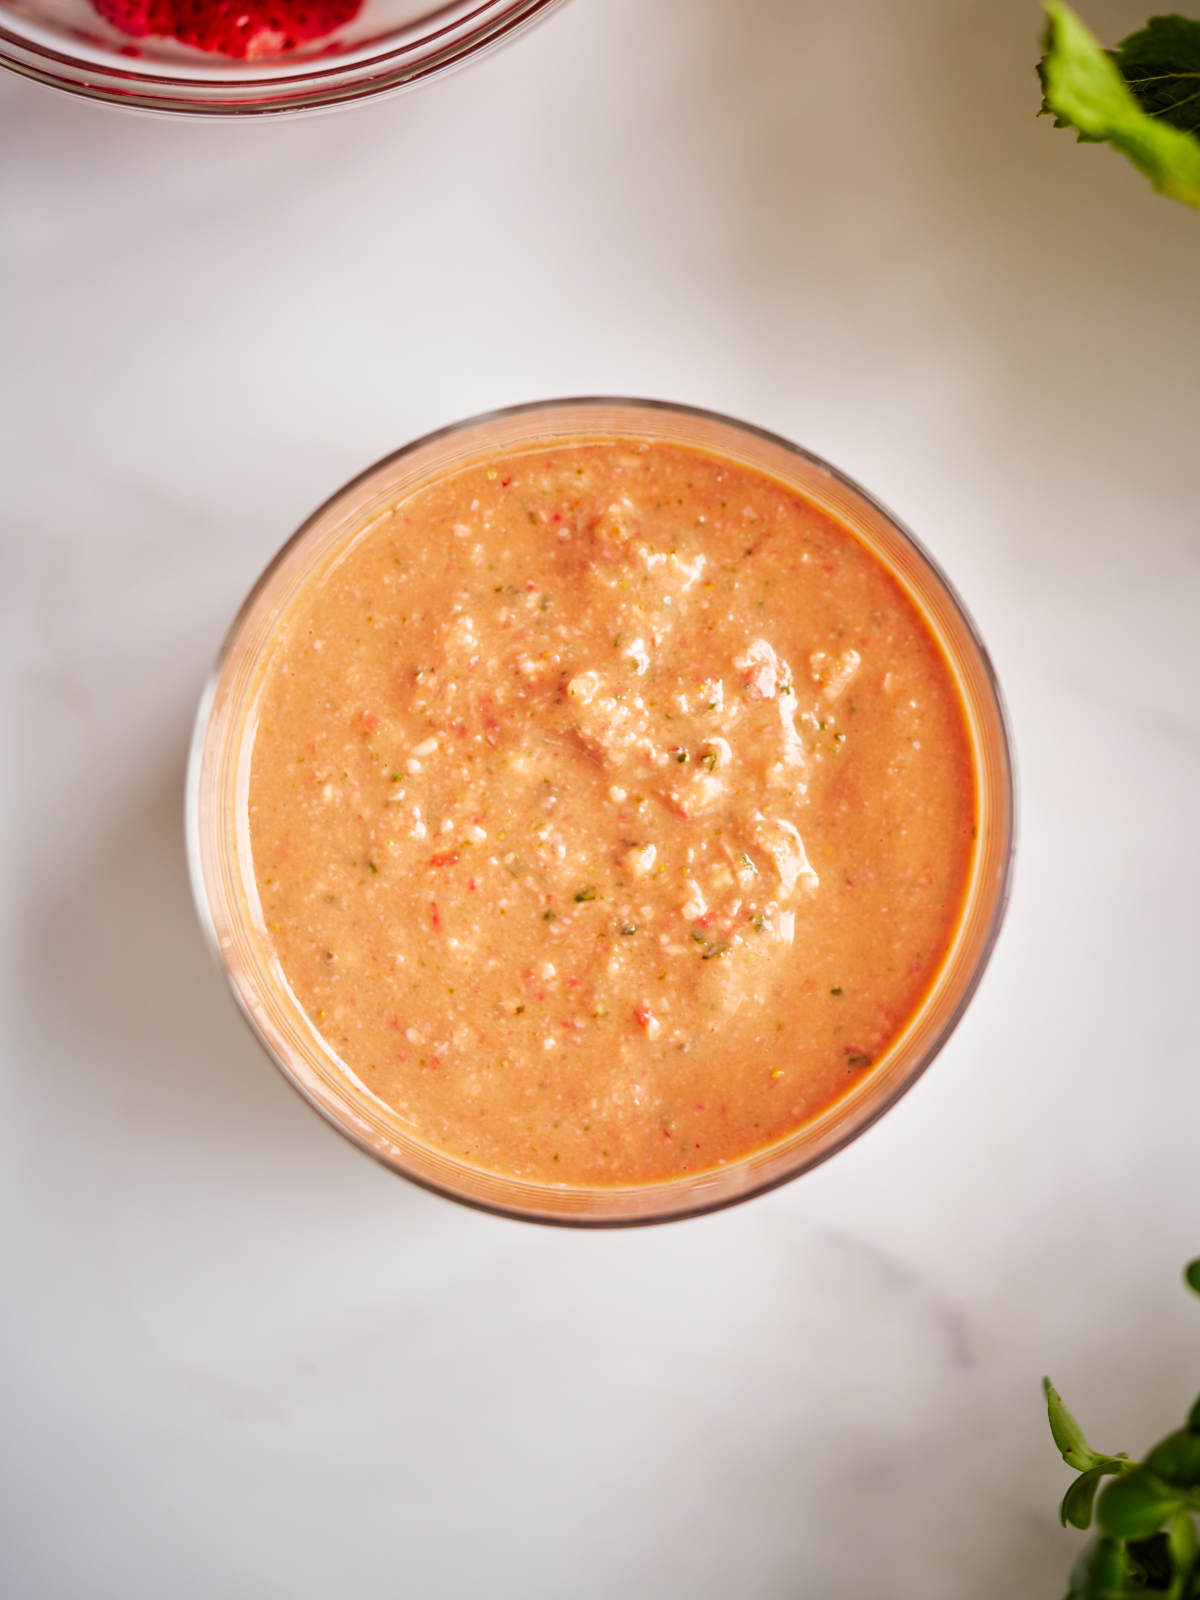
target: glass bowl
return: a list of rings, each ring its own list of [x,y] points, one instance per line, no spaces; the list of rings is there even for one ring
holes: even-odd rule
[[[244,116],[318,110],[349,103],[416,84],[465,62],[514,35],[563,0],[459,0],[437,5],[427,0],[365,0],[359,15],[329,36],[281,56],[242,61],[203,52],[170,39],[129,37],[108,24],[86,0],[0,0],[0,64],[38,81],[77,94],[133,108],[205,116]]]
[[[1002,702],[988,656],[964,607],[931,559],[893,516],[840,471],[783,439],[719,414],[643,400],[588,398],[525,405],[478,417],[428,435],[379,462],[336,493],[295,533],[264,573],[233,622],[203,697],[193,741],[187,789],[187,840],[194,892],[203,926],[250,1026],[278,1067],[306,1099],[346,1136],[393,1170],[436,1192],[493,1212],[537,1221],[590,1226],[649,1223],[706,1212],[761,1193],[815,1166],[859,1135],[911,1086],[945,1044],[977,987],[997,936],[1007,898],[1014,836],[1012,762]],[[547,445],[581,436],[672,441],[716,453],[782,480],[846,525],[895,576],[921,611],[955,675],[972,743],[977,783],[977,835],[961,920],[937,975],[920,1007],[874,1066],[829,1108],[785,1139],[720,1168],[661,1182],[620,1187],[542,1185],[477,1169],[416,1140],[400,1119],[346,1072],[304,1015],[256,929],[246,800],[259,694],[275,628],[306,581],[341,547],[424,481],[496,451]]]

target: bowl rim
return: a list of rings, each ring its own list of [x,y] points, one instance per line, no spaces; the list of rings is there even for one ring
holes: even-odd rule
[[[314,57],[311,69],[274,76],[269,70],[235,79],[199,78],[176,72],[147,73],[121,63],[115,52],[112,62],[89,61],[12,29],[0,8],[0,66],[41,84],[79,97],[140,112],[198,119],[299,116],[332,110],[411,88],[465,65],[513,39],[566,0],[474,0],[473,9],[462,10],[455,0],[444,0],[408,27],[436,26],[398,47],[394,44],[363,57],[340,63],[333,57]]]
[[[671,401],[624,396],[584,395],[525,402],[482,412],[427,432],[382,457],[346,481],[307,516],[265,566],[229,625],[205,684],[192,731],[186,778],[184,829],[190,883],[197,914],[208,945],[249,1028],[276,1069],[334,1129],[392,1173],[433,1194],[490,1215],[560,1227],[592,1229],[641,1227],[702,1216],[760,1197],[824,1163],[869,1130],[917,1083],[950,1040],[980,985],[997,943],[1011,896],[1017,836],[1017,786],[1015,752],[1011,723],[995,668],[972,615],[939,564],[899,518],[851,476],[787,437],[719,411]],[[612,1186],[615,1194],[680,1189],[681,1203],[645,1214],[546,1213],[469,1194],[403,1166],[339,1116],[294,1073],[265,1033],[224,956],[204,873],[201,790],[211,715],[226,662],[256,604],[284,564],[340,504],[349,505],[370,480],[413,455],[469,431],[540,414],[576,412],[580,424],[576,437],[588,437],[587,416],[615,407],[666,417],[680,417],[733,430],[795,457],[846,490],[887,523],[916,555],[944,596],[973,649],[998,734],[993,796],[994,826],[1003,845],[985,930],[972,966],[931,1039],[891,1087],[846,1120],[816,1154],[800,1154],[795,1162],[745,1188],[686,1200],[686,1191],[703,1173],[646,1185]],[[714,1171],[731,1174],[763,1152],[753,1152]],[[526,1184],[552,1194],[559,1188],[602,1195],[608,1190]],[[538,448],[535,434],[521,444],[504,448]],[[967,924],[966,902],[955,935]],[[593,438],[615,433],[598,425]],[[522,1182],[491,1173],[501,1184]],[[672,443],[671,431],[664,428],[661,439]],[[983,783],[977,749],[976,779]],[[837,1109],[837,1101],[814,1121]]]

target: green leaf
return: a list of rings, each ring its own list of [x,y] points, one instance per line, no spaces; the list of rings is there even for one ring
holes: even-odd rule
[[[1096,1519],[1105,1533],[1119,1539],[1132,1540],[1149,1538],[1172,1516],[1181,1509],[1180,1494],[1143,1464],[1117,1478],[1101,1492],[1096,1508]]]
[[[1091,1524],[1093,1506],[1097,1491],[1106,1471],[1105,1467],[1097,1466],[1083,1473],[1072,1482],[1063,1499],[1060,1508],[1060,1520],[1063,1526],[1071,1525],[1080,1530],[1087,1530]]]
[[[1083,1473],[1099,1466],[1106,1458],[1091,1449],[1078,1423],[1047,1376],[1042,1383],[1047,1402],[1048,1420],[1054,1441],[1067,1464]]]
[[[1065,1600],[1124,1600],[1145,1592],[1139,1580],[1135,1582],[1132,1567],[1123,1543],[1112,1538],[1095,1537],[1084,1547],[1071,1572],[1070,1587]]]
[[[1174,1568],[1174,1573],[1168,1592],[1169,1600],[1185,1600],[1189,1586],[1189,1578],[1200,1577],[1200,1570],[1197,1566],[1198,1543],[1195,1527],[1191,1516],[1185,1513],[1178,1513],[1170,1522],[1167,1529],[1167,1539]]]
[[[1060,0],[1046,0],[1048,19],[1039,71],[1044,93],[1043,111],[1053,113],[1056,126],[1072,126],[1082,141],[1108,142],[1139,168],[1158,191],[1192,206],[1200,207],[1200,140],[1190,132],[1144,109],[1114,62],[1077,15]],[[1182,115],[1182,93],[1175,100],[1176,115]],[[1143,72],[1142,91],[1149,93],[1148,73]]]
[[[1200,1488],[1200,1433],[1184,1429],[1168,1435],[1147,1454],[1144,1464],[1169,1486],[1186,1490]]]
[[[1196,1294],[1200,1295],[1200,1257],[1189,1263],[1184,1270],[1184,1278],[1186,1283]]]
[[[1193,134],[1200,132],[1200,22],[1177,15],[1153,17],[1144,28],[1123,40],[1112,55],[1122,77],[1146,113]]]
[[[1187,1424],[1189,1431],[1196,1433],[1200,1433],[1200,1396],[1198,1396],[1191,1409]]]

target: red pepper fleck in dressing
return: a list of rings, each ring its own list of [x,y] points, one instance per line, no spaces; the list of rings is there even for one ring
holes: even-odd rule
[[[886,1050],[929,990],[961,915],[972,849],[977,787],[964,713],[951,672],[919,611],[890,572],[844,527],[779,481],[721,457],[675,444],[587,440],[503,455],[447,473],[402,499],[311,582],[281,623],[260,699],[247,806],[263,930],[297,999],[346,1068],[429,1144],[486,1170],[537,1182],[598,1186],[656,1181],[721,1166],[789,1135],[840,1097]]]

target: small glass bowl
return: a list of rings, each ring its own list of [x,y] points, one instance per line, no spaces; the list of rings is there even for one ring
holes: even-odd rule
[[[376,464],[336,493],[292,536],[260,579],[231,626],[203,698],[193,740],[187,790],[187,841],[193,886],[202,924],[250,1026],[286,1078],[340,1131],[387,1166],[431,1190],[483,1209],[528,1220],[589,1226],[642,1224],[704,1213],[762,1193],[808,1170],[857,1137],[914,1083],[951,1035],[979,982],[1000,928],[1009,886],[1014,834],[1012,761],[1003,705],[987,654],[966,610],[934,563],[890,513],[842,473],[782,438],[720,415],[676,405],[629,399],[588,398],[537,403],[487,414],[430,434]],[[787,1138],[718,1169],[642,1185],[591,1188],[538,1184],[479,1170],[416,1140],[398,1117],[343,1070],[296,1003],[254,922],[247,797],[258,700],[276,627],[303,586],[337,549],[424,482],[482,456],[522,447],[535,448],[582,437],[664,440],[698,447],[767,473],[827,510],[887,566],[920,609],[955,675],[973,745],[978,791],[977,840],[961,920],[935,981],[919,1009],[873,1068],[838,1101]]]
[[[563,0],[374,0],[365,0],[359,15],[329,36],[285,55],[242,61],[200,51],[168,38],[131,38],[108,24],[86,0],[0,0],[0,64],[37,81],[84,96],[138,109],[206,116],[244,116],[309,111],[343,105],[420,83],[465,62],[514,35]]]

